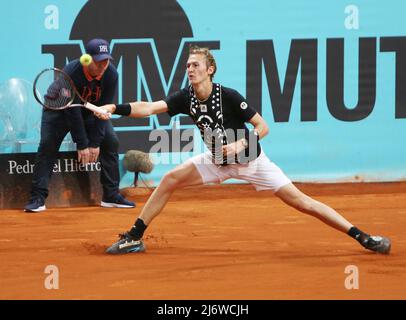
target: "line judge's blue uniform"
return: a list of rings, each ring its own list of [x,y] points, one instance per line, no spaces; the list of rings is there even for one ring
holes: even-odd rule
[[[60,146],[67,133],[70,132],[73,140],[77,145],[77,150],[82,150],[88,147],[100,147],[99,159],[101,163],[100,181],[103,188],[103,199],[109,199],[119,193],[119,183],[118,150],[119,142],[110,119],[106,121],[101,120],[94,116],[92,112],[84,108],[72,108],[56,111],[43,108],[41,124],[41,138],[34,166],[31,194],[31,198],[47,199],[48,193],[48,187],[54,164],[56,160]],[[101,78],[92,79],[77,59],[64,66],[64,70],[72,79],[80,94],[88,101],[98,106],[113,103],[118,81],[118,74],[111,62]],[[74,103],[81,103],[78,97]]]

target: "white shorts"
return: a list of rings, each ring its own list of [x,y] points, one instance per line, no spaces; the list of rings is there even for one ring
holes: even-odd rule
[[[220,166],[213,164],[210,150],[204,153],[188,159],[187,162],[192,162],[195,166],[200,174],[204,184],[213,183],[219,183],[232,178],[246,181],[252,184],[257,191],[268,190],[276,192],[282,187],[292,182],[276,164],[271,161],[262,150],[258,158],[246,164],[231,164],[224,166]]]

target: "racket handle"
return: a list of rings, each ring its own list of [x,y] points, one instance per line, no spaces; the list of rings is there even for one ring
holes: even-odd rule
[[[85,107],[90,110],[94,112],[103,114],[108,115],[109,118],[111,118],[111,114],[107,111],[88,102],[84,104]]]

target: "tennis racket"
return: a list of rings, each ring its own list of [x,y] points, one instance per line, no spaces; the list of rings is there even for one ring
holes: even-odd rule
[[[33,88],[34,97],[40,104],[46,108],[54,110],[60,110],[72,107],[84,107],[94,112],[105,114],[111,115],[109,112],[86,101],[79,93],[73,81],[67,73],[57,68],[48,68],[41,71],[36,77],[34,81]],[[76,96],[84,103],[82,104],[73,104]]]

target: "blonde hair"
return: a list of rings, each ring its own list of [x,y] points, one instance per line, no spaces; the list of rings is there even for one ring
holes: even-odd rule
[[[214,70],[212,74],[211,73],[210,78],[212,81],[217,70],[217,67],[216,62],[212,54],[209,49],[210,48],[204,47],[200,47],[196,45],[191,45],[189,48],[189,55],[194,54],[200,54],[205,56],[206,60],[206,64],[207,68],[211,67],[212,66]]]

